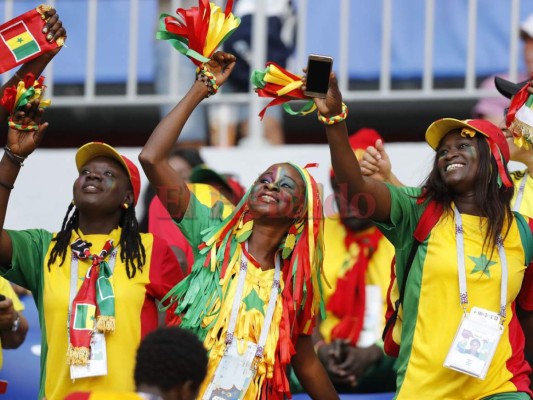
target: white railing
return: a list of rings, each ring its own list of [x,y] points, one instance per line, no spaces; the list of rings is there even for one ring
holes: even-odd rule
[[[330,26],[338,26],[339,57],[336,61],[336,68],[344,98],[348,101],[406,100],[472,98],[497,95],[494,91],[482,90],[476,87],[476,67],[475,62],[477,9],[481,6],[484,0],[468,0],[468,23],[464,33],[468,35],[466,56],[465,87],[454,89],[435,89],[433,64],[435,5],[435,0],[424,0],[425,10],[423,70],[420,89],[398,90],[391,89],[392,27],[395,6],[401,6],[401,2],[390,0],[382,0],[382,34],[381,49],[375,49],[381,53],[381,60],[378,90],[349,90],[349,57],[350,51],[349,34],[351,0],[338,0],[340,5],[340,13],[337,21]],[[46,73],[49,89],[48,93],[55,105],[64,107],[113,106],[173,104],[180,95],[176,72],[179,68],[178,57],[184,57],[172,51],[169,78],[169,94],[139,94],[138,89],[137,69],[138,63],[138,42],[140,34],[153,34],[142,31],[138,24],[140,0],[129,0],[129,10],[125,10],[129,16],[127,74],[125,78],[126,90],[124,95],[100,95],[96,93],[97,82],[95,69],[97,40],[103,36],[97,29],[98,6],[104,2],[113,0],[52,0],[47,3],[56,6],[61,16],[61,5],[70,2],[80,3],[80,18],[86,18],[88,22],[86,45],[86,71],[82,95],[54,95],[53,62],[47,69]],[[250,122],[252,134],[252,141],[258,143],[261,136],[261,125],[256,115],[265,103],[265,99],[259,99],[255,94],[221,94],[209,99],[210,104],[223,103],[247,103],[251,105]],[[252,45],[254,64],[252,68],[264,68],[266,49],[266,17],[264,12],[267,0],[257,0],[257,14],[254,20]],[[306,61],[309,4],[310,0],[297,0],[298,9],[297,48],[295,54],[295,65],[305,65]],[[511,33],[509,47],[509,76],[514,81],[518,75],[519,40],[517,35]],[[518,32],[521,0],[509,0],[510,14],[510,32]],[[13,17],[15,0],[0,0],[4,8],[4,16],[6,20]],[[182,0],[172,0],[171,4],[173,11],[181,5]],[[55,67],[60,68],[60,56]]]

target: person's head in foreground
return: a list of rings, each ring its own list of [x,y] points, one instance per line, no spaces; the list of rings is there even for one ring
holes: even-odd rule
[[[137,353],[135,371],[135,380],[137,392],[160,396],[164,400],[190,400],[195,399],[200,386],[206,374],[207,368],[207,358],[206,351],[202,344],[194,334],[178,327],[167,327],[155,330],[146,336],[141,343]]]
[[[475,213],[488,218],[489,243],[494,244],[504,225],[505,220],[509,221],[512,217],[510,203],[514,191],[507,167],[510,156],[508,144],[502,131],[493,124],[485,120],[458,120],[450,118],[443,118],[432,123],[427,130],[425,137],[427,142],[436,152],[433,168],[424,185],[424,195],[435,200],[443,205],[445,209],[449,209],[452,202],[463,201],[470,202]]]
[[[128,159],[117,152],[113,147],[101,142],[90,142],[79,148],[76,154],[75,161],[79,175],[73,186],[73,200],[69,206],[60,231],[57,235],[55,244],[50,254],[49,267],[53,264],[58,257],[62,258],[61,265],[63,264],[67,249],[71,242],[71,234],[73,230],[82,229],[89,226],[94,227],[97,222],[102,222],[101,226],[106,232],[83,232],[87,233],[106,233],[119,226],[123,229],[119,241],[121,258],[126,262],[128,277],[134,277],[137,268],[141,268],[145,260],[145,251],[142,245],[135,213],[135,208],[140,192],[140,176],[137,167]]]

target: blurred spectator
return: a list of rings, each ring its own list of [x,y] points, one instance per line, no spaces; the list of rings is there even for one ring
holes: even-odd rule
[[[231,92],[243,93],[249,91],[252,60],[252,40],[253,18],[256,8],[255,0],[237,0],[233,13],[241,18],[241,24],[238,29],[224,44],[224,50],[237,56],[238,61],[230,77],[226,83],[225,89]],[[288,60],[294,49],[295,41],[295,26],[296,20],[292,0],[269,0],[266,5],[268,35],[266,61],[272,61],[285,68]],[[266,140],[273,145],[279,145],[285,142],[282,123],[283,111],[281,107],[273,107],[268,109],[263,121],[265,127],[264,132]],[[248,122],[249,108],[247,104],[231,107],[230,115],[231,121],[228,130],[231,141],[237,137],[246,137],[248,133]]]
[[[395,386],[394,359],[384,354],[381,337],[385,321],[386,300],[390,277],[391,262],[394,255],[394,249],[392,245],[370,220],[359,214],[352,201],[348,201],[346,188],[338,184],[332,171],[331,182],[338,211],[332,215],[327,215],[324,226],[325,248],[324,272],[330,287],[324,286],[327,318],[321,321],[314,334],[315,348],[331,379],[339,393],[394,392]],[[364,128],[350,136],[350,144],[359,161],[366,148],[382,138],[374,129]]]
[[[24,341],[28,328],[28,323],[26,319],[22,314],[24,307],[17,295],[14,291],[9,281],[0,277],[0,293],[4,298],[0,302],[0,340],[1,348],[6,349],[17,349]],[[2,354],[0,350],[0,369],[2,365]]]
[[[480,119],[485,119],[498,126],[500,125],[504,111],[509,105],[509,101],[500,95],[495,97],[486,97],[479,100],[474,107],[472,112],[473,118]],[[523,42],[523,57],[526,68],[526,73],[519,73],[518,80],[522,81],[533,75],[533,14],[530,14],[520,25],[519,36]],[[494,80],[494,76],[490,76],[482,81],[480,88],[489,90],[495,88]],[[498,74],[500,76],[508,79],[508,74]]]

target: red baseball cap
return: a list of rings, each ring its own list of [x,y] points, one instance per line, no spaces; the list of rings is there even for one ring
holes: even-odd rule
[[[141,183],[139,171],[135,164],[127,158],[119,153],[111,146],[102,142],[90,142],[80,147],[77,152],[75,158],[76,164],[78,171],[89,161],[94,158],[100,156],[116,160],[127,172],[132,186],[134,198],[134,205],[136,205],[139,197],[141,187]]]

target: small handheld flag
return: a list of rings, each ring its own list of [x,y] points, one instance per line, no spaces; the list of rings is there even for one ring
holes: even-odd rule
[[[16,17],[0,26],[0,74],[15,67],[64,44],[64,38],[61,38],[52,43],[48,42],[45,35],[42,31],[46,21],[44,13],[50,9],[50,6],[41,5],[36,8]]]

